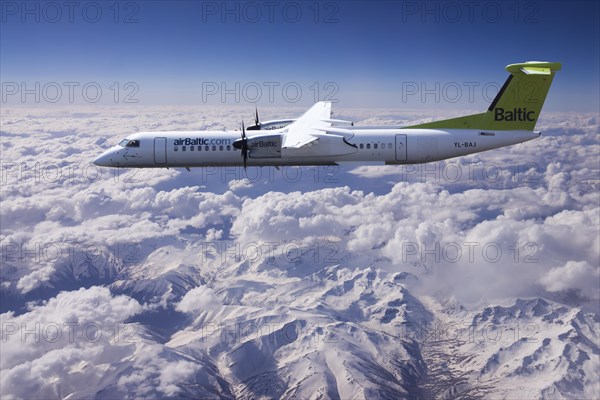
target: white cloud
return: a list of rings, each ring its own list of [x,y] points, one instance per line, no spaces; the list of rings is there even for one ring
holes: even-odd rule
[[[585,261],[575,262],[577,261],[568,261],[564,266],[552,268],[548,273],[540,278],[540,282],[550,291],[561,291],[575,288],[581,290],[585,293],[593,296],[597,299],[599,294],[600,270],[598,265],[594,266]]]
[[[251,188],[253,185],[249,179],[245,178],[243,179],[237,180],[233,180],[228,183],[229,189],[233,191],[247,189]]]
[[[180,302],[176,305],[176,309],[183,312],[192,313],[196,313],[201,311],[217,307],[221,304],[216,297],[212,289],[204,286],[199,286],[187,292]]]
[[[127,325],[123,321],[141,311],[140,305],[134,300],[126,296],[112,296],[107,288],[92,287],[71,292],[64,292],[42,304],[32,306],[28,312],[18,316],[8,313],[1,314],[3,339],[1,367],[2,373],[2,395],[24,398],[33,397],[56,397],[56,390],[63,390],[67,393],[83,389],[88,385],[98,385],[104,372],[103,367],[107,362],[113,363],[126,356],[132,354],[132,345],[119,334],[119,329],[127,329],[131,332],[137,329],[134,325]]]

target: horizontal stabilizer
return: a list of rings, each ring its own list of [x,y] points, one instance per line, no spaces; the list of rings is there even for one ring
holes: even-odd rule
[[[316,128],[320,131],[326,132],[326,133],[330,134],[334,134],[342,136],[348,139],[354,136],[354,132],[350,130],[342,128],[334,127],[327,127],[323,128]]]
[[[333,125],[342,125],[353,126],[353,122],[351,121],[336,119],[325,119],[324,122],[330,123]]]

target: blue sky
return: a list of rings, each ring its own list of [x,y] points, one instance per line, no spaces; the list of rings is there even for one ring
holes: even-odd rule
[[[81,2],[71,10],[63,3],[2,1],[0,72],[4,91],[16,89],[5,85],[9,82],[32,88],[38,81],[42,87],[49,82],[56,82],[65,90],[60,101],[67,99],[65,82],[79,82],[74,98],[76,103],[81,98],[80,87],[93,81],[103,89],[103,102],[116,98],[119,103],[134,90],[123,85],[133,81],[138,89],[132,97],[142,104],[246,104],[304,106],[327,96],[348,107],[437,108],[478,109],[484,106],[506,78],[505,64],[530,60],[560,61],[564,64],[548,97],[547,110],[599,111],[599,3],[594,1],[570,2],[437,2],[405,1],[294,2],[146,1],[119,2],[117,7],[113,1]],[[3,103],[10,103],[21,96],[3,94]],[[117,82],[121,92],[115,97],[113,82]],[[222,98],[222,89],[229,89],[231,93]],[[32,94],[25,102],[35,103]]]

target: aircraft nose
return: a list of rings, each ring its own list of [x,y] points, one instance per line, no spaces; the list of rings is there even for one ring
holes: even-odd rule
[[[114,159],[114,155],[111,150],[108,150],[95,159],[93,162],[96,166],[100,166],[107,167],[115,166],[115,164],[113,160]]]

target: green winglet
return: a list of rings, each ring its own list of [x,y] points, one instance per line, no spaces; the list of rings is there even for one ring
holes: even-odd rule
[[[506,70],[511,73],[486,112],[467,116],[404,127],[405,128],[460,129],[505,130],[526,130],[533,131],[556,71],[561,70],[561,64],[554,62],[527,62],[507,65]]]

